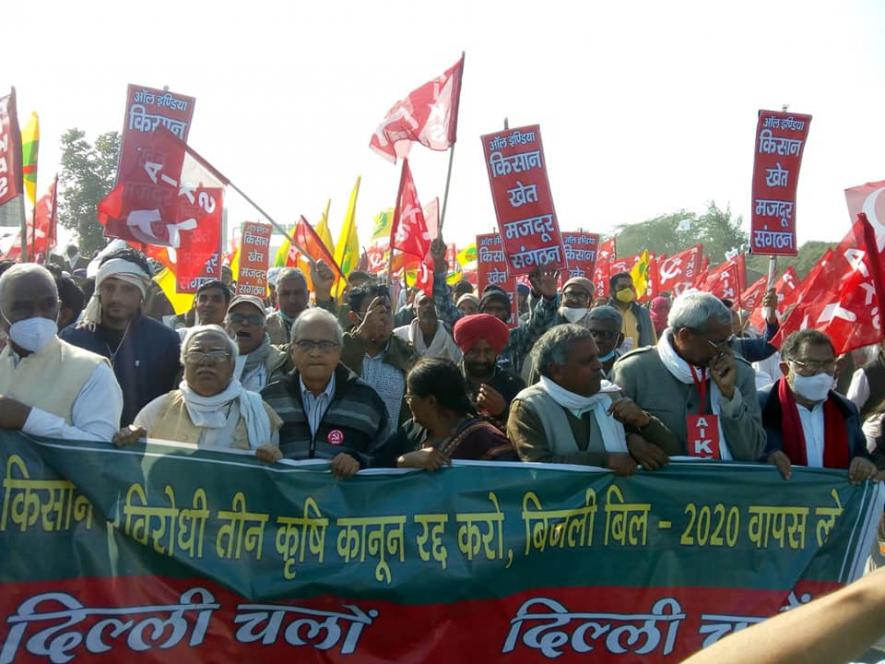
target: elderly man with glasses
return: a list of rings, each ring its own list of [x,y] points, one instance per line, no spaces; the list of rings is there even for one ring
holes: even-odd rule
[[[129,444],[144,436],[188,443],[202,448],[255,450],[264,445],[276,445],[281,421],[258,394],[244,389],[233,373],[238,353],[237,345],[219,325],[205,325],[192,328],[182,344],[181,361],[184,367],[184,379],[176,389],[151,401],[136,416],[133,424],[119,432],[113,441],[119,445]]]
[[[619,359],[612,369],[612,380],[640,407],[658,418],[668,430],[669,436],[655,435],[653,441],[640,430],[627,438],[631,453],[645,468],[656,469],[665,464],[669,455],[688,455],[708,458],[753,461],[761,459],[766,442],[756,395],[754,372],[747,362],[734,356],[729,347],[732,339],[730,311],[714,296],[708,293],[690,292],[679,296],[674,302],[668,317],[668,328],[655,346],[638,349]]]
[[[283,421],[279,450],[272,447],[259,451],[259,459],[274,461],[282,457],[294,459],[330,459],[332,473],[340,478],[347,477],[370,465],[372,455],[388,427],[387,409],[376,391],[341,363],[343,331],[336,317],[324,309],[313,308],[302,313],[292,324],[290,351],[295,368],[292,372],[264,388],[261,394]]]
[[[854,483],[873,478],[878,470],[869,458],[856,406],[833,390],[836,361],[834,348],[828,336],[816,330],[810,329],[791,334],[781,347],[781,370],[785,376],[758,394],[767,440],[766,455],[769,462],[775,464],[785,479],[790,479],[792,464],[816,468],[833,468],[848,469],[849,480]]]
[[[228,333],[237,342],[239,354],[236,364],[235,374],[245,389],[258,392],[271,382],[282,376],[286,369],[288,354],[272,345],[266,326],[266,313],[262,301],[254,296],[241,295],[234,298],[230,303],[225,320],[225,326]]]

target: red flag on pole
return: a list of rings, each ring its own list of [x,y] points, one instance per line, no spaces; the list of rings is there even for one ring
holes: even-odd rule
[[[778,310],[783,314],[788,306],[794,302],[800,283],[800,281],[792,265],[788,267],[775,284],[774,288],[778,299]],[[751,311],[749,319],[749,324],[757,330],[762,330],[765,325],[764,317],[762,308],[757,304],[755,309]]]
[[[32,259],[42,255],[44,261],[50,250],[56,245],[57,229],[57,188],[58,176],[56,176],[48,191],[37,202],[33,219],[26,220],[28,257]],[[0,257],[7,260],[21,260],[21,231],[17,229],[15,233],[0,239]]]
[[[658,280],[657,293],[669,292],[678,295],[693,285],[701,268],[703,257],[703,246],[699,244],[663,260],[658,261],[657,266]]]
[[[8,95],[0,97],[0,205],[4,205],[16,197],[23,193],[22,153],[21,138],[17,115],[15,87],[13,87]]]
[[[305,218],[301,216],[295,227],[293,234],[293,240],[290,251],[295,253],[297,265],[298,257],[305,256],[308,263],[314,263],[322,260],[330,267],[335,276],[334,284],[344,277],[337,263],[315,230]]]
[[[724,299],[729,299],[735,302],[739,303],[741,282],[738,261],[732,259],[724,262],[708,273],[700,289],[711,293],[717,297]]]
[[[749,312],[754,312],[759,307],[767,289],[767,274],[759,279],[742,292],[740,297],[741,303],[741,308]]]
[[[607,239],[599,244],[596,263],[594,270],[593,277],[597,298],[606,297],[609,292],[609,281],[611,274],[611,264],[615,260],[616,252],[616,237],[612,237]]]
[[[404,158],[398,196],[391,229],[390,242],[391,251],[398,249],[402,252],[418,259],[419,263],[416,286],[425,292],[428,296],[432,296],[432,268],[426,265],[430,252],[431,240],[407,159]]]
[[[778,346],[793,332],[807,328],[819,329],[832,339],[837,355],[878,342],[882,339],[880,307],[885,300],[882,275],[885,270],[885,253],[881,248],[885,242],[885,236],[877,236],[864,214],[860,212],[853,227],[829,258],[823,257],[814,271],[803,284],[796,306],[783,322],[773,344]]]
[[[115,188],[98,204],[98,219],[105,227],[105,235],[157,248],[166,248],[175,264],[179,286],[189,285],[191,281],[203,275],[203,268],[210,257],[218,252],[221,245],[221,226],[224,190],[229,181],[192,149],[163,126],[159,126],[154,131],[148,144],[139,148],[138,159],[128,173],[122,173]]]
[[[432,150],[443,151],[449,148],[456,140],[458,109],[464,60],[463,53],[458,62],[441,75],[411,92],[406,98],[399,101],[389,110],[370,140],[370,148],[393,163],[407,156],[412,142],[417,142]]]

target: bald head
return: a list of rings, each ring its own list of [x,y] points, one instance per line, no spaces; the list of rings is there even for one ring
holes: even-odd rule
[[[9,334],[11,347],[20,357],[41,349],[54,335],[57,330],[56,324],[59,311],[59,299],[55,281],[50,272],[43,267],[35,264],[20,264],[10,268],[0,276],[0,329]],[[13,324],[29,319],[46,319],[52,322],[48,331],[45,324],[37,325],[36,338],[32,324],[22,337],[10,332]]]
[[[16,264],[4,272],[0,279],[0,310],[4,315],[3,325],[6,330],[11,323],[29,318],[38,317],[57,319],[59,305],[57,288],[54,277],[45,267],[32,263]]]

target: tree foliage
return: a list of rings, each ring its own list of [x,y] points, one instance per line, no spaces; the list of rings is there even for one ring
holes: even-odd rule
[[[729,207],[721,209],[712,201],[707,204],[707,210],[701,214],[683,210],[635,224],[623,224],[617,227],[617,253],[620,258],[638,255],[645,249],[657,255],[673,255],[699,243],[703,244],[704,254],[710,258],[710,265],[715,266],[738,250],[747,252],[748,236],[740,216],[734,217]],[[810,241],[802,244],[796,257],[779,257],[778,262],[778,273],[782,273],[791,264],[800,277],[804,276],[817,261],[827,248],[832,248],[835,244],[818,241]],[[747,268],[767,275],[769,260],[768,256],[747,256]]]
[[[103,235],[103,228],[96,218],[97,205],[114,185],[120,146],[120,132],[107,132],[97,137],[94,144],[90,144],[83,131],[72,127],[62,136],[62,167],[60,175],[59,223],[77,233],[81,252],[85,255],[92,255],[107,244]]]
[[[727,254],[739,249],[746,244],[746,234],[741,230],[742,221],[741,217],[733,217],[730,208],[721,209],[712,200],[703,215],[683,210],[636,224],[624,224],[617,228],[617,252],[619,256],[629,256],[639,254],[644,248],[658,255],[672,255],[699,243],[704,244],[704,254],[710,257],[711,264],[722,262]]]

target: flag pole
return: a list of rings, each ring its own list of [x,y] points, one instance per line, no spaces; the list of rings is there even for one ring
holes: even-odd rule
[[[25,193],[23,192],[19,197],[21,206],[20,225],[21,253],[21,263],[28,262],[28,253],[27,249],[28,245],[28,235],[25,208]]]
[[[231,181],[228,181],[228,185],[258,211],[261,215],[265,217],[276,230],[289,240],[291,246],[297,250],[313,264],[316,263],[307,253],[295,240],[294,233],[290,236],[287,230],[278,223],[253,200]]]
[[[461,81],[463,77],[464,64],[466,53],[462,51],[460,63],[461,63],[461,71],[457,81],[457,90],[454,91],[455,103],[455,108],[454,127],[450,127],[450,139],[449,160],[442,207],[437,232],[437,237],[441,238],[445,219],[452,172],[455,143],[456,144],[457,124],[460,107]]]
[[[445,219],[452,172],[455,143],[453,142],[450,147],[449,152],[449,158],[446,183],[444,193],[443,202],[438,230],[437,237],[442,237],[442,231]]]

